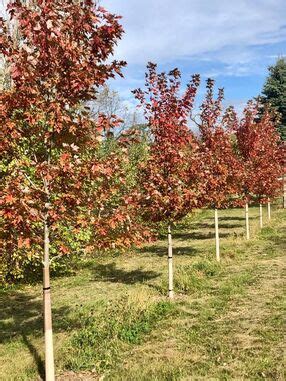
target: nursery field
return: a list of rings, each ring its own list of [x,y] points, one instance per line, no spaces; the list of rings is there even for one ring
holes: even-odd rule
[[[166,238],[138,250],[124,255],[110,255],[93,258],[74,274],[52,280],[54,338],[57,380],[116,380],[145,381],[216,379],[285,380],[283,357],[283,332],[285,320],[285,299],[283,289],[285,281],[286,223],[285,210],[274,208],[271,223],[266,222],[266,210],[264,229],[259,230],[258,208],[250,207],[251,240],[247,242],[244,237],[244,209],[232,209],[220,211],[221,263],[217,265],[215,253],[213,212],[209,210],[197,212],[178,225],[174,232],[174,275],[175,299],[171,303],[167,297],[167,253]],[[44,376],[41,283],[1,289],[0,358],[0,380],[39,380]]]
[[[230,41],[225,37],[234,35],[232,19],[236,19],[244,25],[261,25],[257,20],[249,24],[249,10],[245,7],[245,21],[236,5],[226,18],[226,6],[197,7],[191,2],[169,6],[164,0],[164,7],[177,19],[193,26],[189,20],[207,20],[215,18],[213,38],[209,47],[200,47],[205,41],[196,41],[203,34],[190,30],[190,43],[161,43],[164,34],[156,32],[165,24],[168,37],[171,26],[176,33],[175,24],[163,9],[164,24],[154,16],[153,6],[134,2],[131,13],[115,5],[113,10],[105,9],[104,1],[37,0],[33,1],[4,0],[0,6],[0,315],[0,380],[55,381],[99,380],[146,381],[183,380],[285,380],[284,348],[283,273],[285,269],[286,229],[285,209],[281,206],[282,184],[285,198],[286,59],[278,53],[275,66],[270,64],[276,55],[256,38]],[[241,66],[234,55],[245,46],[257,52],[269,73],[262,88],[262,65],[256,65],[256,56]],[[151,41],[146,37],[150,30],[143,9],[149,12],[154,30]],[[197,8],[212,15],[196,17]],[[274,4],[270,4],[267,13],[273,16]],[[275,37],[280,25],[272,23]],[[209,23],[199,23],[207,32]],[[121,42],[129,44],[131,49],[122,48]],[[140,28],[137,38],[132,26]],[[117,2],[128,8],[131,2]],[[184,25],[178,25],[178,30],[186,31]],[[262,42],[266,34],[260,29]],[[176,12],[183,9],[182,18]]]

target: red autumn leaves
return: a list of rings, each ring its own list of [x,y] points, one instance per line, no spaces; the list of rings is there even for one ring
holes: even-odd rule
[[[40,254],[43,241],[43,222],[48,219],[47,224],[51,232],[51,240],[55,245],[55,251],[65,254],[72,250],[63,233],[68,228],[70,237],[76,240],[79,231],[87,229],[85,241],[91,249],[99,249],[111,247],[125,247],[146,238],[146,230],[134,216],[136,198],[130,194],[130,186],[126,180],[127,157],[123,156],[124,148],[119,146],[109,150],[109,156],[100,154],[99,137],[108,124],[117,124],[118,120],[92,120],[84,104],[96,96],[97,88],[120,72],[125,63],[109,60],[116,42],[121,38],[123,31],[118,18],[87,0],[82,2],[52,1],[39,1],[35,4],[24,4],[19,1],[11,1],[8,9],[13,20],[17,20],[19,41],[14,40],[4,21],[0,19],[1,37],[0,52],[7,61],[12,79],[12,88],[0,93],[1,147],[1,197],[0,206],[1,230],[0,234],[1,248],[9,257],[7,261],[12,269],[21,265],[25,259],[17,250],[26,247]]]
[[[235,127],[236,138],[240,159],[243,164],[243,193],[246,200],[250,199],[254,199],[262,203],[278,195],[281,187],[279,178],[282,174],[282,160],[281,153],[279,149],[280,138],[275,127],[277,119],[277,116],[266,107],[262,113],[260,101],[250,101],[244,111],[244,115],[241,121]]]
[[[94,121],[87,106],[97,95],[97,89],[116,75],[120,75],[125,62],[111,61],[114,47],[124,33],[118,17],[109,13],[89,0],[79,2],[60,0],[42,0],[27,2],[11,0],[8,7],[12,21],[18,29],[16,39],[11,28],[7,28],[4,20],[0,19],[0,53],[8,64],[11,80],[11,88],[0,92],[0,147],[2,155],[0,163],[1,178],[0,221],[1,269],[7,282],[23,275],[24,270],[37,270],[43,266],[46,373],[46,380],[54,380],[50,285],[50,266],[53,259],[82,251],[96,253],[112,248],[124,248],[150,239],[152,223],[164,221],[169,223],[169,294],[173,295],[171,223],[179,219],[196,207],[226,207],[246,197],[257,196],[261,201],[276,194],[280,167],[275,121],[268,109],[260,116],[257,106],[248,105],[244,118],[239,123],[233,110],[222,113],[223,91],[214,99],[214,83],[210,79],[207,84],[207,94],[200,111],[199,136],[194,136],[189,127],[189,120],[194,111],[194,104],[200,80],[195,74],[182,94],[179,69],[175,69],[168,74],[158,73],[156,65],[149,63],[145,91],[139,89],[134,92],[144,111],[151,137],[146,146],[142,160],[132,157],[132,150],[142,143],[140,135],[131,129],[118,140],[110,138],[110,131],[122,122],[116,115],[107,116],[102,114]]]
[[[197,185],[192,178],[192,174],[197,163],[195,138],[187,126],[187,120],[193,105],[199,83],[199,76],[194,76],[183,94],[179,95],[180,85],[180,72],[176,69],[166,75],[165,73],[157,74],[156,65],[149,63],[146,78],[146,88],[145,92],[139,89],[134,91],[135,97],[140,101],[152,135],[149,152],[149,156],[146,163],[142,163],[141,174],[139,181],[139,188],[141,195],[141,201],[142,213],[147,220],[156,221],[173,221],[187,214],[196,204]]]
[[[209,79],[207,82],[207,93],[204,101],[201,107],[200,119],[198,123],[200,134],[199,149],[201,156],[201,169],[204,174],[204,179],[205,187],[203,192],[199,195],[200,205],[215,208],[223,208],[235,204],[240,194],[241,177],[243,173],[243,168],[239,159],[235,154],[232,140],[233,128],[233,123],[235,122],[236,116],[232,109],[227,109],[224,114],[222,105],[223,97],[223,89],[219,90],[217,99],[214,98],[214,81]]]
[[[281,171],[281,164],[278,153],[278,136],[275,129],[275,121],[268,110],[265,110],[260,119],[250,118],[239,121],[232,106],[223,111],[223,90],[219,90],[217,99],[214,95],[214,80],[208,80],[206,97],[200,108],[199,118],[191,118],[200,131],[196,137],[189,128],[189,117],[194,115],[194,102],[199,84],[199,76],[193,76],[184,93],[181,93],[180,82],[180,72],[176,69],[167,74],[157,73],[155,64],[149,63],[147,69],[145,91],[138,89],[134,91],[135,97],[139,100],[152,135],[148,160],[141,165],[140,187],[142,212],[145,219],[153,221],[175,221],[188,213],[195,207],[205,207],[222,208],[245,204],[245,190],[248,189],[248,197],[263,199],[275,196],[279,188],[278,178]],[[252,137],[242,133],[243,128],[247,130]],[[250,154],[245,158],[246,146]],[[257,109],[260,103],[256,103]]]
[[[190,116],[194,115],[195,101],[200,79],[194,75],[182,93],[179,69],[175,69],[168,74],[158,72],[155,64],[148,64],[145,90],[138,89],[133,92],[142,106],[151,135],[146,158],[137,164],[135,181],[129,181],[128,169],[132,165],[128,147],[141,139],[137,136],[125,134],[107,154],[100,153],[101,133],[119,125],[121,121],[114,114],[111,119],[104,115],[93,121],[84,105],[95,97],[97,88],[120,72],[125,63],[108,60],[123,32],[118,17],[86,0],[80,3],[63,1],[38,1],[36,6],[28,6],[19,1],[12,1],[9,6],[11,16],[18,21],[21,43],[16,43],[1,19],[0,51],[9,63],[13,87],[0,94],[0,113],[1,125],[0,142],[4,168],[1,185],[1,240],[8,251],[42,243],[41,232],[44,214],[48,212],[49,224],[59,248],[64,253],[69,252],[62,234],[62,226],[69,226],[75,235],[82,229],[89,229],[88,246],[90,250],[114,247],[124,247],[147,240],[151,233],[144,223],[177,220],[196,207],[225,207],[239,204],[249,197],[263,200],[276,195],[281,168],[278,150],[278,137],[275,131],[275,119],[267,109],[261,115],[258,102],[248,105],[240,122],[232,109],[222,111],[223,91],[219,91],[218,97],[214,97],[214,81],[207,81],[207,93],[196,120],[199,131],[198,136],[190,131]]]

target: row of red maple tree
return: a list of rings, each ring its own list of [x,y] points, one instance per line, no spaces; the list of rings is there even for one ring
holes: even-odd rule
[[[241,207],[251,202],[267,203],[280,193],[281,163],[279,149],[279,139],[275,125],[277,118],[267,107],[261,111],[260,101],[252,101],[248,103],[240,120],[231,106],[223,112],[223,91],[219,90],[217,99],[214,95],[214,81],[207,80],[207,94],[198,114],[194,116],[193,107],[200,80],[197,74],[188,85],[185,92],[181,96],[180,73],[177,69],[167,74],[157,73],[155,64],[149,63],[146,78],[146,90],[136,89],[134,93],[144,111],[151,137],[145,148],[145,157],[137,160],[132,182],[128,180],[131,162],[130,151],[142,143],[134,127],[105,154],[100,152],[100,147],[109,145],[98,138],[103,130],[115,128],[120,122],[114,115],[110,121],[101,115],[99,120],[90,120],[86,109],[81,120],[60,124],[61,117],[57,115],[57,125],[43,126],[44,110],[34,110],[34,104],[29,104],[26,111],[14,103],[20,101],[16,87],[3,93],[3,137],[1,141],[3,149],[3,180],[1,188],[1,240],[6,259],[5,273],[7,280],[23,275],[22,268],[33,266],[33,260],[40,260],[39,251],[43,244],[42,223],[46,221],[54,242],[56,259],[60,260],[75,249],[64,233],[64,227],[69,230],[69,236],[77,236],[83,230],[90,232],[78,243],[85,246],[85,253],[113,248],[122,249],[145,242],[153,237],[157,222],[163,222],[170,226],[196,208],[212,208]],[[190,128],[190,123],[197,127],[196,135]],[[24,101],[28,101],[26,93]]]
[[[253,200],[263,203],[276,196],[280,187],[281,166],[278,152],[279,139],[275,127],[277,117],[265,106],[262,111],[259,100],[248,104],[240,120],[232,107],[223,111],[223,89],[215,97],[213,80],[208,80],[205,100],[195,116],[194,105],[200,81],[199,75],[194,75],[183,93],[181,87],[180,72],[176,69],[167,74],[157,72],[156,64],[148,63],[145,88],[133,91],[144,112],[150,135],[142,160],[133,161],[130,152],[141,143],[131,129],[117,144],[99,138],[106,129],[116,128],[121,121],[114,115],[110,120],[102,114],[97,120],[91,118],[87,104],[96,98],[98,89],[122,70],[126,63],[110,60],[114,47],[123,34],[120,18],[87,0],[81,2],[41,0],[24,2],[16,0],[9,3],[8,9],[13,25],[17,25],[19,40],[15,41],[12,29],[0,18],[0,52],[8,64],[12,86],[2,91],[0,97],[1,200],[0,206],[1,271],[7,281],[22,275],[22,268],[43,264],[43,282],[47,380],[54,380],[52,343],[50,284],[50,264],[67,257],[75,249],[74,242],[85,247],[85,252],[98,253],[105,249],[126,247],[148,241],[152,236],[157,223],[164,221],[168,226],[169,240],[171,244],[171,225],[196,208],[221,208],[246,205]],[[172,295],[172,253],[170,243],[169,248],[170,297]],[[192,132],[190,125],[195,126],[197,133]]]

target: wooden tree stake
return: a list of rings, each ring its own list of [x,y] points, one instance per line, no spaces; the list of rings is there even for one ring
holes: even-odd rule
[[[43,294],[44,316],[44,324],[45,346],[45,381],[54,381],[55,379],[54,363],[53,342],[52,320],[51,301],[50,276],[49,255],[49,249],[50,245],[49,236],[49,228],[46,217],[44,225],[44,256],[43,279]]]
[[[219,238],[219,234],[218,217],[218,211],[219,210],[215,209],[215,233],[216,249],[216,258],[219,263],[220,259],[220,251]]]
[[[268,214],[268,221],[272,220],[271,219],[271,206],[270,199],[269,199],[267,204]]]
[[[169,288],[169,298],[172,299],[174,298],[173,283],[173,257],[172,242],[172,238],[171,227],[169,224],[168,229],[168,270]]]
[[[285,173],[282,177],[283,187],[283,207],[285,210],[286,206],[286,175]]]
[[[259,213],[260,227],[261,229],[263,226],[263,214],[262,205],[260,202],[259,207]]]
[[[246,230],[246,239],[249,240],[250,238],[249,220],[249,207],[247,202],[245,205],[245,214]]]

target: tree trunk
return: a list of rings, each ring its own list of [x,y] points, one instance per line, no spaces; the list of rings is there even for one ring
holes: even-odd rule
[[[272,220],[271,219],[271,206],[270,199],[269,199],[267,204],[268,216],[268,221]]]
[[[172,240],[171,227],[169,224],[168,229],[168,271],[169,297],[171,299],[173,299],[174,295],[173,286],[173,259]]]
[[[54,364],[53,343],[52,320],[51,301],[50,278],[50,272],[49,251],[50,247],[49,234],[48,217],[46,213],[44,224],[44,243],[43,282],[43,294],[44,316],[44,324],[45,346],[45,381],[55,381]]]
[[[249,207],[247,202],[245,205],[245,214],[246,230],[246,239],[249,240],[250,238],[249,220]]]
[[[220,259],[220,249],[219,238],[219,234],[218,217],[218,211],[219,210],[215,209],[215,234],[216,250],[216,259],[219,263]]]
[[[261,229],[263,226],[263,216],[262,205],[260,202],[259,207],[259,213],[260,227]]]

